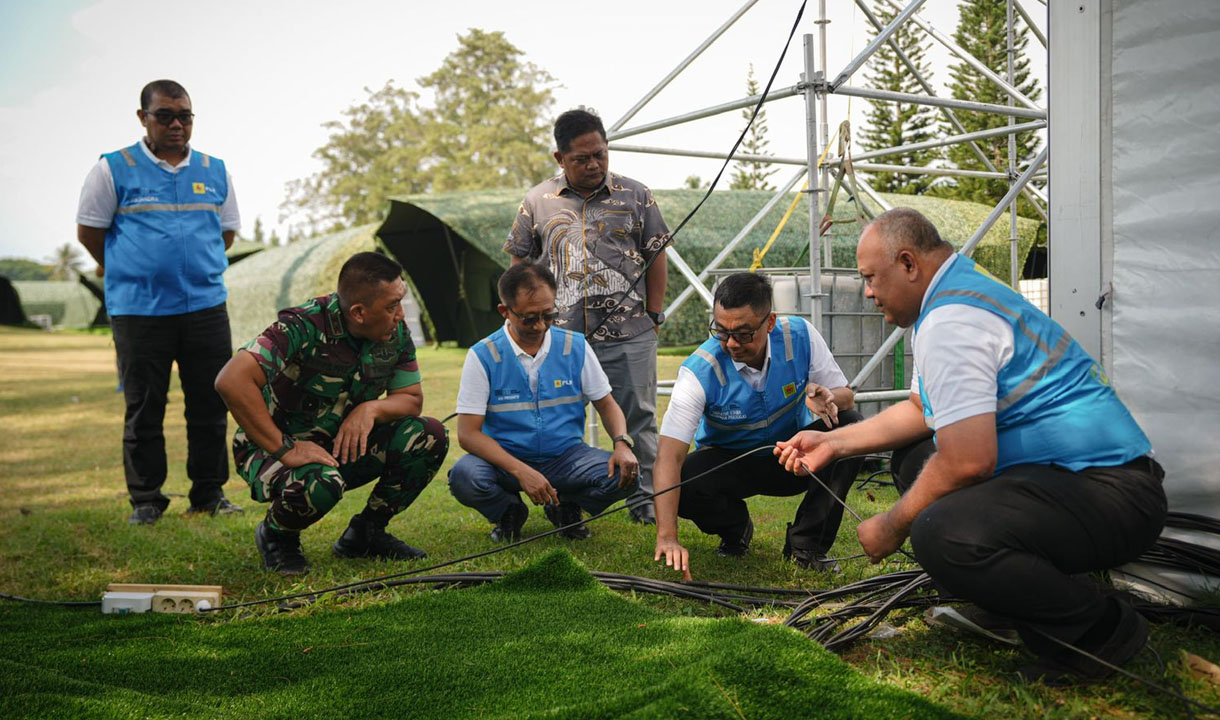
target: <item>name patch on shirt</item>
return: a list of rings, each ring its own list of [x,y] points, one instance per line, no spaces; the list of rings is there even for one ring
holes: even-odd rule
[[[722,406],[710,406],[707,410],[708,415],[713,419],[719,421],[737,421],[744,420],[746,416],[745,412],[735,402],[728,405]]]

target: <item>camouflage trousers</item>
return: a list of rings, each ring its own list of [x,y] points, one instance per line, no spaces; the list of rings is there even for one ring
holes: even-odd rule
[[[237,472],[249,484],[253,501],[270,503],[266,521],[276,530],[299,531],[315,523],[336,505],[346,491],[363,486],[379,478],[368,499],[364,514],[386,520],[407,508],[426,487],[440,467],[448,451],[448,437],[445,428],[438,420],[428,417],[407,417],[400,420],[376,425],[370,433],[366,455],[336,468],[321,464],[309,464],[294,468],[286,467],[248,439],[243,430],[238,430],[232,443]],[[315,442],[332,452],[331,438],[309,436],[296,438]]]

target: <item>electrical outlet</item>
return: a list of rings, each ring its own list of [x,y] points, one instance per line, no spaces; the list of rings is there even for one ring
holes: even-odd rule
[[[152,612],[183,614],[195,613],[201,609],[220,606],[223,593],[223,586],[142,584],[126,583],[113,583],[108,586],[108,591],[126,593],[152,593],[151,608]]]

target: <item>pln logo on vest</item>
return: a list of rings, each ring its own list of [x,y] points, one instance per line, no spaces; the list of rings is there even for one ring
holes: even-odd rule
[[[554,388],[558,389],[565,386],[571,387],[573,384],[572,380],[568,379],[555,379],[554,382]]]
[[[196,182],[192,184],[192,187],[194,194],[206,194],[206,187],[204,183],[200,182]]]
[[[795,382],[791,382],[781,387],[785,399],[792,397],[796,392],[796,386]]]

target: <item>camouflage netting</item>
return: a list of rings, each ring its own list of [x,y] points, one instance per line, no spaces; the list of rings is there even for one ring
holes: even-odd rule
[[[65,328],[87,328],[99,323],[105,325],[104,311],[99,315],[103,303],[85,286],[75,280],[65,281],[13,281],[12,285],[20,300],[22,310],[29,321],[36,322],[37,315],[50,316],[51,326]]]
[[[356,252],[374,250],[377,244],[373,233],[375,226],[368,225],[323,236],[301,240],[286,246],[269,247],[231,266],[224,276],[229,291],[228,306],[234,348],[239,347],[261,332],[276,319],[279,309],[300,304],[310,298],[330,293],[335,289],[339,271],[344,261]]]
[[[502,247],[524,192],[514,190],[403,196],[392,200],[389,216],[376,232],[389,250],[405,265],[441,340],[455,340],[465,347],[494,329],[501,321],[495,311],[495,280],[510,260]],[[717,191],[678,236],[675,247],[698,273],[770,199],[773,193],[756,191]],[[961,247],[982,223],[992,208],[980,204],[919,196],[884,195],[893,206],[909,206],[925,214],[954,246]],[[808,201],[803,196],[796,211],[766,256],[764,267],[785,267],[798,262],[806,267],[809,259],[801,257],[808,235]],[[854,204],[841,194],[829,234],[835,267],[855,267],[854,252],[859,231]],[[660,339],[663,345],[695,344],[706,336],[707,311],[700,301],[690,300],[666,323]],[[1008,215],[996,222],[974,253],[974,258],[1000,278],[1009,277]],[[745,268],[779,223],[791,199],[780,201],[720,267]],[[660,190],[653,192],[672,229],[702,197],[703,190]],[[1019,261],[1023,263],[1035,241],[1038,223],[1018,218]],[[688,283],[671,264],[667,305]]]

